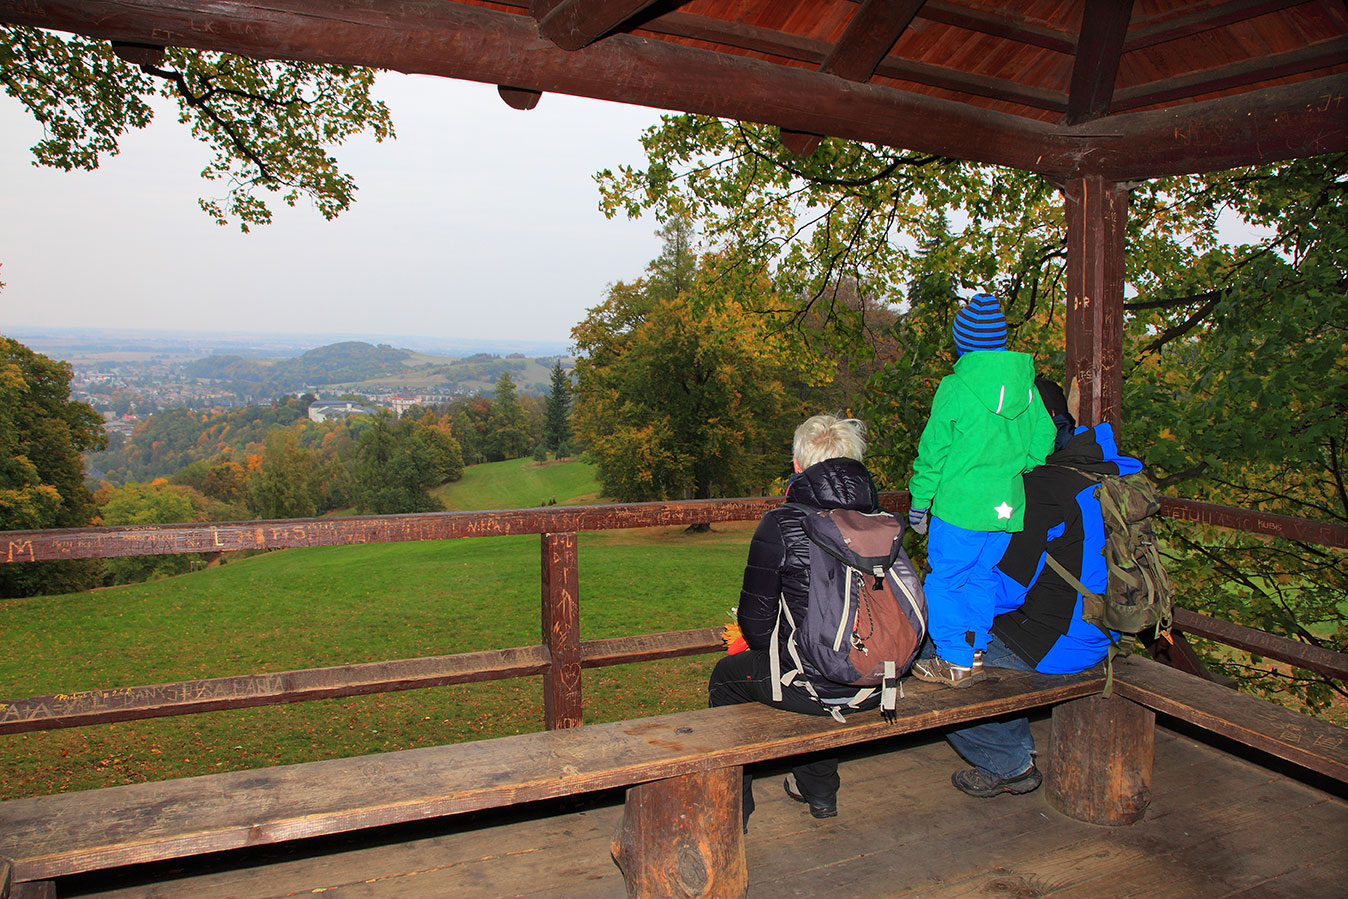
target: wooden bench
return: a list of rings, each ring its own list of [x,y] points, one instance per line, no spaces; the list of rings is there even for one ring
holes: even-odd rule
[[[995,669],[968,689],[953,690],[906,680],[897,725],[886,724],[876,712],[854,714],[846,724],[747,704],[412,750],[13,800],[0,803],[0,855],[11,860],[15,884],[40,882],[64,875],[300,839],[618,787],[630,787],[622,829],[614,838],[614,852],[633,895],[662,895],[653,884],[665,883],[673,896],[742,896],[746,882],[739,782],[742,765],[846,746],[1051,705],[1100,692],[1103,679],[1096,673],[1062,677]]]
[[[625,814],[611,847],[632,896],[743,896],[747,885],[739,790],[741,766],[1050,706],[1054,707],[1046,786],[1049,801],[1062,812],[1091,823],[1122,824],[1138,819],[1149,802],[1155,713],[1173,715],[1348,783],[1347,731],[1137,657],[1115,663],[1115,698],[1103,699],[1099,673],[1055,677],[994,668],[968,689],[952,690],[907,680],[897,725],[885,724],[876,713],[857,713],[846,724],[749,705],[702,710],[423,749],[0,802],[0,854],[11,860],[15,895],[54,895],[51,877],[312,837],[618,787],[628,787]]]
[[[1143,707],[1187,722],[1343,783],[1348,783],[1348,729],[1314,718],[1139,656],[1133,656],[1116,665],[1116,694]]]

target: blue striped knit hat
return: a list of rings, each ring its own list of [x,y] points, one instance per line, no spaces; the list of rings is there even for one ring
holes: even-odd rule
[[[960,354],[977,350],[1002,350],[1006,348],[1007,329],[1005,320],[996,297],[988,294],[974,296],[956,312],[953,331],[955,345]]]

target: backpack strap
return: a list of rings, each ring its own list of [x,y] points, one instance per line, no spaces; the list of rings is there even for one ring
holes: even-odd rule
[[[1132,649],[1124,649],[1120,641],[1111,631],[1095,622],[1089,622],[1103,632],[1109,640],[1109,647],[1105,661],[1106,669],[1106,679],[1102,694],[1107,699],[1112,695],[1113,679],[1113,662],[1116,656],[1128,654]],[[1097,602],[1103,602],[1103,597],[1091,591],[1050,553],[1045,551],[1045,560],[1047,565],[1084,598],[1088,597]]]
[[[799,675],[804,673],[804,667],[795,645],[794,634],[798,628],[791,614],[784,594],[780,594],[779,613],[775,623],[769,648],[770,662],[770,673],[772,680],[772,700],[779,703],[782,699],[782,686],[793,683]],[[780,648],[781,642],[779,638],[783,616],[791,628],[787,648],[795,667],[783,675]]]
[[[1078,593],[1084,597],[1090,597],[1095,600],[1102,600],[1101,596],[1095,593],[1088,588],[1050,553],[1045,551],[1045,560],[1047,565],[1067,583],[1076,589]]]

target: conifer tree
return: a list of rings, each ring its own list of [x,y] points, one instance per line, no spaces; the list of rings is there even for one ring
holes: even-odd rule
[[[551,374],[551,391],[546,401],[544,427],[544,446],[552,451],[559,460],[568,454],[570,437],[571,388],[570,375],[562,369],[559,359]]]

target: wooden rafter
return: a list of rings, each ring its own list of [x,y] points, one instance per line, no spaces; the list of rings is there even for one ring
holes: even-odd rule
[[[1117,92],[1113,108],[1117,111],[1129,110],[1276,79],[1315,71],[1348,62],[1348,37],[1341,37],[1282,53],[1259,57],[1180,77],[1170,78],[1134,86]]]
[[[1117,181],[1130,181],[1175,174],[1196,173],[1348,150],[1348,74],[1336,75],[1168,108],[1114,115],[1058,131],[1059,136],[1075,135],[1080,141],[1076,171],[1099,173]]]
[[[983,10],[939,0],[929,0],[918,13],[919,18],[954,26],[1070,55],[1075,53],[1076,48],[1073,38],[1058,31]]]
[[[504,102],[511,107],[523,111],[531,110],[536,107],[541,98],[541,91],[511,87],[503,85],[498,85],[498,93]]]
[[[830,45],[824,42],[755,26],[726,22],[691,13],[672,12],[642,25],[642,30],[658,34],[701,40],[739,49],[822,66],[829,56]],[[882,77],[906,81],[1057,112],[1065,112],[1066,104],[1062,93],[1018,84],[1009,81],[971,73],[949,67],[900,58],[891,55],[879,62],[874,74]]]
[[[560,0],[538,22],[540,34],[565,50],[579,50],[618,27],[659,0]]]
[[[847,28],[821,67],[822,71],[853,81],[862,82],[868,81],[908,26],[925,0],[865,0],[848,24]]]
[[[1106,115],[1109,110],[1119,62],[1132,8],[1132,0],[1086,0],[1081,32],[1078,41],[1068,96],[1066,120],[1068,124],[1075,124]]]
[[[865,0],[849,22],[843,34],[821,65],[820,71],[856,82],[868,82],[925,0]],[[783,131],[780,139],[794,153],[801,156],[811,155],[822,140],[822,135]]]
[[[1223,4],[1150,24],[1141,24],[1129,31],[1123,47],[1125,53],[1186,37],[1257,17],[1289,7],[1301,5],[1316,0],[1231,0]]]

